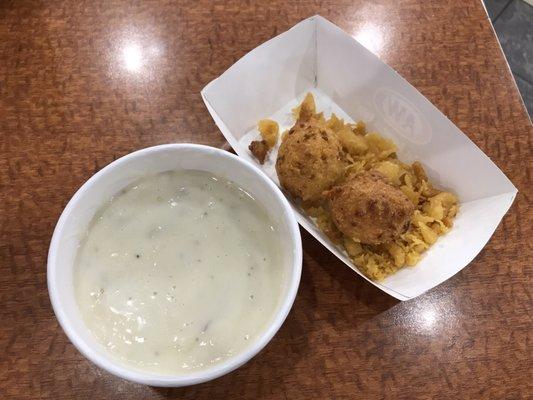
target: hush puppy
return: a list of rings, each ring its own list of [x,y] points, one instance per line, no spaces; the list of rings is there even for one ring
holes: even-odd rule
[[[340,185],[324,193],[329,202],[330,209],[334,223],[340,231],[357,242],[372,245],[378,245],[395,239],[409,228],[410,219],[414,211],[414,205],[401,190],[389,184],[381,173],[374,171],[367,171],[357,175]]]
[[[280,146],[276,163],[276,171],[281,184],[291,195],[304,201],[312,203],[320,200],[323,192],[339,182],[345,175],[345,170],[349,163],[338,138],[331,130],[304,114],[289,131],[284,138]]]

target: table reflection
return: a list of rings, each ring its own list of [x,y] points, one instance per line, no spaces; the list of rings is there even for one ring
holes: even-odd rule
[[[435,310],[428,308],[421,313],[420,320],[420,325],[429,330],[431,330],[434,326],[437,320],[437,314]]]
[[[398,310],[405,325],[408,329],[418,334],[436,336],[455,329],[458,319],[458,310],[453,300],[447,297],[427,296],[428,295],[402,304],[400,308],[407,306],[402,310]]]
[[[123,64],[125,69],[131,72],[138,72],[142,65],[142,53],[140,45],[137,43],[127,43],[122,49],[122,54]]]
[[[162,59],[163,53],[163,46],[155,40],[147,35],[141,34],[132,34],[127,31],[121,33],[114,42],[111,53],[110,65],[112,75],[117,77],[134,78],[139,78],[143,80],[149,79],[154,77],[158,66]]]
[[[383,35],[379,28],[375,24],[367,23],[353,35],[355,39],[370,51],[379,56],[380,52],[382,49],[384,42]]]

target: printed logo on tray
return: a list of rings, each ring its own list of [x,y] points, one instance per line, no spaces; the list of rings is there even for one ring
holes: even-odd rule
[[[429,142],[431,138],[431,131],[429,125],[422,115],[414,105],[401,95],[388,89],[378,89],[374,96],[374,103],[377,109],[391,127],[395,129],[398,133],[406,139],[415,144],[425,144]]]

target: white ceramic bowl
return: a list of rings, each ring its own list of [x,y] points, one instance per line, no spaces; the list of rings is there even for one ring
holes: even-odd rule
[[[273,337],[284,321],[294,301],[300,280],[302,259],[301,240],[298,225],[290,205],[278,187],[261,171],[251,163],[223,150],[195,144],[169,144],[139,150],[114,161],[90,178],[75,194],[65,208],[56,226],[49,249],[47,272],[49,294],[57,319],[71,341],[82,354],[97,365],[115,375],[139,383],[155,386],[186,386],[214,379],[237,368],[255,356]],[[162,375],[140,371],[116,361],[95,339],[82,320],[75,298],[73,284],[73,266],[79,243],[96,211],[112,196],[134,181],[144,176],[175,169],[192,169],[208,171],[238,183],[258,199],[278,226],[284,248],[280,249],[286,256],[287,279],[278,310],[266,329],[250,347],[221,363],[204,370],[188,374]]]

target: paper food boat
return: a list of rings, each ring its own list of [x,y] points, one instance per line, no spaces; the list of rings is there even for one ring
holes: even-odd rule
[[[257,123],[260,119],[270,118],[280,122],[280,132],[294,124],[290,110],[300,102],[308,91],[314,93],[318,111],[324,111],[326,116],[333,112],[348,121],[364,120],[370,130],[392,139],[398,147],[398,158],[406,162],[421,161],[432,181],[439,187],[455,192],[460,200],[460,210],[453,228],[430,248],[415,267],[406,267],[380,283],[369,281],[388,294],[400,300],[411,299],[440,284],[465,267],[482,249],[511,205],[517,193],[516,188],[488,157],[420,93],[397,73],[342,30],[320,16],[314,16],[299,23],[289,30],[255,48],[202,90],[202,97],[212,117],[227,140],[239,156],[258,163],[247,148],[250,142],[258,138]],[[348,266],[365,278],[342,250],[331,242],[297,207],[293,206],[300,224]],[[274,165],[277,154],[276,148],[261,168],[279,185]]]

